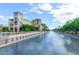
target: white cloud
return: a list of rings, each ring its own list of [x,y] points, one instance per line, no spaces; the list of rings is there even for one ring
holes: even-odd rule
[[[31,12],[35,12],[41,14],[45,11],[51,11],[53,8],[51,4],[47,3],[41,3],[39,4],[38,5],[38,6],[32,8],[31,11]]]
[[[44,13],[37,7],[33,7],[31,10],[31,12],[35,12],[39,14],[40,14]]]
[[[0,16],[0,20],[6,19],[5,18],[5,17],[1,15]]]
[[[8,20],[7,16],[0,15],[0,24],[7,25],[8,25]]]
[[[48,3],[43,3],[45,4],[39,4],[39,8],[42,10],[47,11],[51,11],[53,9],[52,5]]]
[[[37,7],[33,7],[31,11],[32,12],[40,13],[40,14],[46,11],[50,14],[52,15],[52,19],[54,16],[54,19],[52,21],[52,28],[58,27],[59,26],[63,26],[61,25],[65,24],[66,21],[71,20],[76,17],[79,17],[79,3],[64,3],[60,6],[56,5],[58,6],[58,9],[54,9],[54,7],[49,3],[40,3],[40,5],[39,3]]]
[[[50,14],[54,16],[56,18],[52,20],[53,24],[60,24],[57,26],[62,25],[67,21],[70,20],[73,20],[73,18],[78,17],[79,17],[79,4],[75,4],[72,3],[68,4],[64,4],[58,9],[50,11]],[[56,26],[54,25],[54,27],[58,27]]]

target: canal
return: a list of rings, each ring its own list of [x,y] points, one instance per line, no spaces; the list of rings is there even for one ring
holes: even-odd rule
[[[12,44],[5,47],[0,48],[0,55],[74,55],[79,54],[79,40],[78,39],[74,39],[66,36],[65,35],[54,32],[46,32],[42,34],[35,37],[31,38],[27,40],[25,40]]]

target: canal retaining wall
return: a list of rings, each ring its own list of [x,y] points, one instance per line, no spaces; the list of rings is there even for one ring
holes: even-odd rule
[[[5,37],[7,38],[1,39],[0,40],[0,47],[3,47],[9,45],[13,43],[15,43],[19,41],[23,40],[34,37],[41,34],[42,33],[44,32],[31,32],[29,33],[20,34],[16,35],[10,35]]]

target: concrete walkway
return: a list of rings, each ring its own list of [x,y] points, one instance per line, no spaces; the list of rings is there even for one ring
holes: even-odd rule
[[[0,47],[3,47],[11,44],[16,42],[30,38],[34,37],[41,34],[42,33],[44,32],[28,32],[26,33],[22,34],[24,33],[20,34],[12,35],[5,36],[7,35],[3,36],[0,36]]]

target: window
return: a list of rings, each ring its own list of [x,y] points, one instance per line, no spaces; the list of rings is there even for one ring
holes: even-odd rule
[[[17,21],[15,21],[15,25],[17,25]]]

